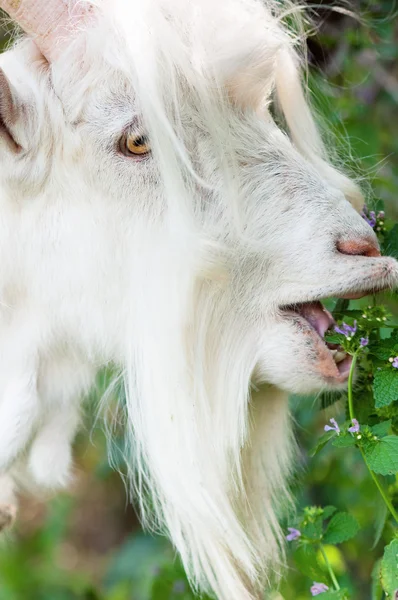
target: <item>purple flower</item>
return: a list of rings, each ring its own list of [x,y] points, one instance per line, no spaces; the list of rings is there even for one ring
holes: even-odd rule
[[[393,367],[398,369],[398,356],[394,358],[392,362],[392,365]]]
[[[290,527],[288,527],[289,534],[286,536],[286,540],[290,542],[291,541],[297,540],[301,535],[301,532],[298,530],[294,528]]]
[[[357,321],[355,320],[353,326],[350,326],[344,322],[342,324],[340,327],[336,325],[334,329],[337,333],[344,335],[347,338],[354,336],[357,330]]]
[[[352,433],[358,433],[360,429],[360,426],[357,420],[358,419],[353,418],[352,421],[352,427],[348,428],[348,431]]]
[[[332,422],[332,426],[326,425],[324,426],[324,430],[327,431],[336,431],[337,435],[338,434],[340,433],[340,429],[335,419],[331,417],[330,422],[331,424]]]
[[[314,582],[312,587],[310,589],[312,596],[316,596],[329,590],[329,587],[326,585],[327,584]]]
[[[368,221],[369,225],[373,228],[376,224],[376,216],[374,211],[370,211]]]
[[[361,338],[360,341],[360,346],[363,347],[367,346],[369,342],[369,339],[367,338]]]
[[[370,227],[374,228],[376,224],[376,215],[374,211],[369,211],[365,204],[363,211],[361,213],[362,218],[370,225]]]

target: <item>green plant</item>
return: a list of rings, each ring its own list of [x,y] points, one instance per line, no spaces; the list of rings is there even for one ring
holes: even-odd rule
[[[349,301],[337,301],[334,313],[340,321],[326,337],[326,341],[351,356],[351,361],[346,402],[346,420],[339,424],[334,416],[324,427],[325,431],[310,454],[314,456],[329,444],[341,451],[359,451],[372,482],[376,487],[385,507],[377,527],[376,544],[387,526],[391,524],[390,543],[385,547],[383,557],[376,563],[373,572],[373,599],[398,597],[398,513],[395,503],[398,487],[396,483],[390,483],[389,478],[395,477],[398,471],[398,331],[386,306],[379,304],[375,295],[371,303],[362,308],[350,308]],[[295,556],[296,565],[304,574],[315,581],[311,589],[313,595],[322,595],[323,599],[334,598],[344,600],[351,597],[348,589],[342,589],[329,561],[324,548],[325,544],[339,544],[350,539],[358,533],[359,526],[355,518],[348,513],[337,512],[333,506],[323,507],[306,507],[289,530],[287,539],[296,545]],[[363,216],[377,233],[383,251],[398,258],[397,245],[397,225],[390,221],[386,221],[384,211],[369,211],[365,209]],[[357,368],[358,378],[354,386],[354,373]],[[323,569],[319,563],[318,550],[323,561]]]

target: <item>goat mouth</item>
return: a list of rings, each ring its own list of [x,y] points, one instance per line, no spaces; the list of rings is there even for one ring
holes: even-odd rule
[[[283,310],[284,315],[291,321],[302,338],[303,336],[305,345],[308,349],[314,369],[327,383],[334,384],[344,384],[348,379],[352,361],[352,357],[345,352],[339,345],[329,343],[324,338],[327,331],[335,325],[335,320],[329,311],[324,307],[320,301],[312,301],[284,307]]]

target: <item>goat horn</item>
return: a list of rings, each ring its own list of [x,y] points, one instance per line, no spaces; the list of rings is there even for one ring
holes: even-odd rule
[[[39,48],[49,62],[57,58],[59,45],[58,42],[65,38],[69,38],[71,31],[71,17],[68,0],[0,0],[0,6],[13,20],[19,24],[24,31],[33,37]],[[79,21],[82,14],[79,14]]]

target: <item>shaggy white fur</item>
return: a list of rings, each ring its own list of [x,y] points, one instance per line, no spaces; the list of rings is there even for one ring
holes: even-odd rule
[[[224,600],[260,599],[265,582],[279,576],[284,546],[276,515],[288,500],[287,482],[294,450],[287,406],[287,392],[305,393],[345,386],[347,372],[339,371],[312,322],[285,308],[294,304],[312,309],[316,300],[396,285],[398,270],[395,260],[378,257],[374,233],[353,208],[362,202],[358,187],[329,163],[300,83],[300,61],[294,50],[296,36],[281,25],[281,2],[249,0],[117,0],[96,2],[87,26],[79,23],[50,65],[28,38],[0,58],[0,189],[0,471],[4,476],[0,500],[5,505],[11,500],[10,476],[25,484],[54,488],[67,484],[71,470],[71,444],[79,422],[80,400],[89,389],[100,366],[116,364],[125,381],[127,460],[132,486],[145,526],[168,534],[179,551],[192,584]],[[126,154],[126,141],[151,144],[148,154]],[[337,252],[338,241],[353,245],[354,252]]]

